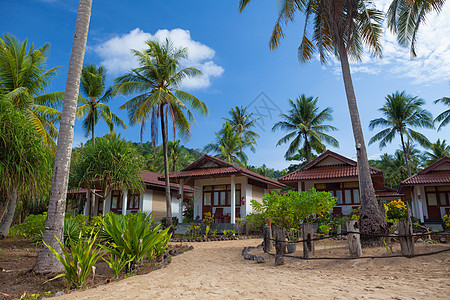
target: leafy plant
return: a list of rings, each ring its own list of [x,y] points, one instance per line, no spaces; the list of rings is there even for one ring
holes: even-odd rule
[[[392,222],[396,220],[406,220],[407,216],[407,211],[406,204],[400,199],[396,201],[395,200],[385,204],[386,218],[388,221]]]
[[[233,230],[223,230],[222,232],[224,236],[229,237],[233,237],[235,235],[235,231]]]
[[[393,248],[392,250],[393,245],[391,244],[387,244],[385,239],[383,239],[384,244],[387,252],[388,254],[392,254],[393,252]]]
[[[64,257],[44,241],[43,242],[63,265],[66,272],[58,275],[53,279],[64,277],[67,279],[70,285],[76,288],[82,287],[91,272],[95,272],[95,263],[105,254],[100,254],[100,249],[96,246],[94,246],[98,235],[90,236],[86,242],[81,242],[81,231],[79,234],[79,241],[76,243],[70,239],[69,240],[70,252],[66,250],[62,242],[55,236],[62,250]]]
[[[206,236],[208,236],[210,229],[210,225],[212,224],[213,220],[212,213],[210,212],[205,212],[203,216],[202,223],[205,227],[205,232]]]
[[[125,252],[122,252],[120,256],[114,255],[116,254],[111,253],[108,255],[109,261],[104,258],[102,258],[114,272],[115,276],[117,279],[120,272],[125,266],[130,264],[133,261],[134,257],[127,257],[125,256]],[[130,269],[130,267],[127,268]]]
[[[182,213],[184,223],[189,223],[193,221],[194,221],[194,200],[193,198],[188,201],[190,202],[185,203],[184,209]]]
[[[318,229],[319,229],[319,231],[321,234],[328,235],[330,231],[331,227],[330,229],[329,225],[323,224],[321,225],[320,225]]]
[[[247,231],[252,232],[262,232],[262,229],[266,223],[266,217],[265,215],[260,213],[254,214],[255,213],[251,213],[244,217],[246,218],[242,221],[246,224],[247,230]]]
[[[444,214],[443,221],[444,225],[446,228],[450,228],[450,214],[446,214],[445,216]]]
[[[194,224],[196,223],[191,223],[189,227],[188,228],[188,234],[192,236],[194,238],[198,236],[199,235],[200,227],[200,226]]]

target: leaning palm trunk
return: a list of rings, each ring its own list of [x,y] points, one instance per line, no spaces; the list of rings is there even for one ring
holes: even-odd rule
[[[351,76],[347,53],[344,46],[341,42],[338,48],[339,52],[343,77],[354,136],[357,152],[357,160],[359,176],[359,183],[361,200],[360,223],[360,232],[370,234],[384,234],[387,228],[387,224],[381,205],[376,198],[373,184],[371,178],[365,143],[358,111],[356,99]],[[381,240],[381,239],[362,235],[361,238],[362,242],[367,245]]]
[[[18,193],[17,188],[13,188],[9,197],[9,206],[8,206],[6,214],[0,226],[0,239],[5,238],[8,234],[10,228],[13,221],[15,212],[18,195]],[[0,220],[1,222],[1,217]]]
[[[408,177],[411,177],[411,169],[409,163],[408,157],[408,153],[407,153],[404,141],[403,135],[404,134],[400,133],[401,140],[403,152],[404,157],[406,166],[407,167]],[[404,179],[403,177],[402,179]]]
[[[169,169],[168,162],[168,140],[167,136],[166,125],[164,121],[164,108],[162,104],[160,106],[161,132],[162,132],[163,144],[164,166],[164,171],[166,191],[165,190],[166,200],[166,225],[167,227],[172,225],[172,201],[170,193]]]
[[[81,72],[83,64],[91,12],[92,0],[80,0],[79,3],[73,43],[67,78],[60,129],[57,146],[48,211],[43,240],[54,249],[61,254],[61,249],[56,237],[62,241],[63,237],[64,216],[66,205],[66,200],[74,127],[76,109],[79,90]],[[63,270],[62,264],[58,261],[53,253],[44,245],[42,244],[37,260],[34,271],[40,273],[58,272]]]

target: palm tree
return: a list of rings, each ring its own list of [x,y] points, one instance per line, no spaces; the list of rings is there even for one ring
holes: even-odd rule
[[[247,114],[247,107],[242,107],[235,106],[237,107],[231,109],[229,113],[232,118],[222,118],[228,122],[234,127],[236,134],[240,136],[246,143],[250,147],[253,152],[255,151],[255,145],[257,144],[256,139],[260,137],[257,133],[251,130],[255,125],[259,118],[254,118],[253,113]]]
[[[441,122],[441,123],[438,128],[438,132],[439,131],[450,122],[450,109],[448,109],[437,116],[435,120]],[[448,97],[444,97],[440,99],[434,101],[435,104],[440,103],[444,104],[445,105],[450,106],[450,98]]]
[[[212,152],[216,154],[215,157],[219,158],[226,161],[230,163],[236,164],[240,166],[246,166],[248,157],[242,150],[246,146],[244,141],[242,140],[240,136],[236,135],[234,127],[228,122],[226,122],[218,133],[216,133],[216,142],[208,144],[204,147],[204,151],[209,153]]]
[[[21,198],[28,200],[38,197],[48,191],[50,185],[52,172],[52,158],[50,153],[37,133],[29,124],[22,112],[18,111],[11,102],[0,99],[0,205],[0,239],[6,237],[13,221],[17,205],[17,201]]]
[[[158,119],[159,119],[163,142],[164,168],[166,191],[167,226],[172,225],[172,218],[168,158],[168,126],[169,118],[173,126],[173,132],[178,131],[183,138],[188,138],[190,134],[191,122],[196,122],[192,110],[207,116],[208,110],[205,104],[193,95],[179,89],[183,79],[200,75],[200,71],[192,67],[188,67],[177,71],[181,60],[187,57],[187,48],[177,49],[168,39],[163,43],[151,40],[145,42],[149,49],[141,51],[132,50],[141,66],[122,76],[115,79],[115,93],[126,95],[139,94],[121,105],[121,109],[127,109],[131,125],[141,124],[141,143],[146,122],[150,119],[152,140],[155,144],[157,140]]]
[[[114,125],[124,128],[126,128],[124,121],[111,111],[107,104],[111,99],[111,89],[105,90],[106,70],[102,65],[98,67],[92,64],[90,64],[83,67],[81,77],[81,83],[80,88],[85,97],[79,96],[79,102],[81,105],[77,107],[76,117],[80,118],[84,118],[83,123],[83,128],[86,137],[91,133],[93,143],[95,143],[95,126],[98,122],[99,118],[103,118],[107,124],[110,130],[110,133],[114,133]]]
[[[76,109],[78,97],[81,74],[86,46],[92,4],[92,0],[80,0],[78,7],[77,18],[66,84],[63,107],[53,172],[52,185],[46,222],[43,240],[54,249],[62,254],[60,246],[56,239],[63,240],[63,230],[65,209],[71,157]],[[46,273],[59,272],[63,270],[63,266],[46,246],[41,246],[34,270],[37,273]]]
[[[360,61],[364,45],[368,46],[371,53],[376,57],[381,57],[382,54],[380,40],[382,33],[383,14],[373,6],[372,1],[358,0],[284,0],[269,43],[270,49],[276,49],[284,35],[283,26],[289,22],[293,22],[295,13],[299,11],[305,14],[305,27],[298,51],[299,60],[303,63],[312,59],[315,50],[317,47],[321,62],[325,63],[329,54],[335,55],[340,61],[349,110],[350,114],[357,153],[361,199],[360,230],[364,233],[385,233],[387,226],[385,216],[375,196],[361,124],[349,64],[349,57],[355,61]],[[240,0],[240,12],[246,7],[250,0]],[[313,40],[309,39],[307,35],[310,23],[312,27]],[[375,239],[366,238],[370,241]]]
[[[385,105],[379,109],[385,117],[375,119],[370,121],[369,128],[371,130],[378,126],[386,128],[371,138],[369,142],[369,145],[380,140],[380,149],[384,148],[390,142],[399,134],[400,136],[402,148],[408,172],[408,176],[411,176],[411,170],[408,157],[409,152],[405,145],[409,141],[417,141],[421,146],[426,147],[430,144],[429,140],[422,134],[410,128],[434,128],[432,117],[431,113],[421,107],[425,104],[424,100],[407,94],[404,90],[402,93],[397,92],[387,96]]]
[[[172,165],[172,172],[174,172],[177,170],[177,166],[179,166],[180,161],[182,158],[182,148],[180,145],[180,140],[176,140],[178,141],[169,142],[168,145],[168,155],[169,161]]]
[[[424,152],[424,157],[426,161],[426,165],[428,166],[440,159],[444,157],[450,157],[450,146],[446,144],[446,140],[442,140],[442,142],[439,138],[436,142],[437,143],[433,143],[428,147],[429,151]]]
[[[59,92],[43,93],[50,84],[51,80],[57,74],[58,66],[45,71],[45,64],[50,47],[48,43],[35,50],[32,45],[27,49],[27,39],[22,44],[12,35],[4,34],[2,40],[0,37],[0,93],[4,95],[4,99],[13,103],[17,109],[24,113],[28,121],[40,135],[45,145],[54,153],[56,149],[56,145],[54,141],[58,133],[55,123],[60,120],[60,112],[55,108],[62,103],[64,92]]]
[[[416,57],[415,46],[418,31],[421,23],[425,22],[426,15],[434,11],[439,12],[445,3],[445,0],[393,0],[391,3],[387,13],[388,26],[393,33],[397,34],[397,39],[400,45],[404,47],[410,47],[410,52],[412,57]]]
[[[277,146],[284,144],[292,140],[285,155],[285,159],[291,157],[302,148],[306,154],[307,163],[311,161],[311,150],[321,153],[325,151],[326,147],[322,141],[335,147],[339,146],[338,141],[333,137],[324,133],[337,130],[334,126],[323,124],[327,121],[332,121],[332,110],[329,106],[320,112],[317,105],[318,97],[307,97],[303,94],[296,98],[295,102],[290,99],[288,100],[291,108],[287,114],[281,114],[282,121],[277,122],[272,128],[273,132],[279,129],[290,132],[278,141]],[[299,147],[303,141],[303,147]]]

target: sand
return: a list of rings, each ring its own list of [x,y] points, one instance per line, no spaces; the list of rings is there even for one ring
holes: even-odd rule
[[[164,268],[145,275],[135,276],[126,279],[83,291],[79,291],[60,297],[62,299],[171,299],[177,298],[190,299],[316,299],[450,299],[450,252],[413,258],[394,258],[343,260],[301,260],[287,257],[285,265],[275,266],[273,259],[265,256],[266,262],[261,264],[243,259],[241,252],[244,246],[255,246],[261,243],[260,239],[226,241],[202,243],[192,243],[195,249],[173,258],[172,263]],[[346,256],[345,240],[334,249],[330,249],[331,243],[318,244],[317,256]],[[384,248],[364,250],[362,255],[387,255]],[[440,245],[422,245],[418,247],[419,252],[443,249]],[[251,253],[261,255],[261,250],[257,249]]]

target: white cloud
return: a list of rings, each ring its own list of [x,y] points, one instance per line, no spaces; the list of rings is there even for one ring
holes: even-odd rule
[[[199,42],[192,39],[189,31],[181,29],[166,30],[166,29],[159,30],[154,34],[147,33],[138,28],[136,28],[129,33],[119,36],[114,37],[105,42],[94,47],[94,51],[101,57],[101,64],[107,68],[109,72],[116,75],[130,71],[133,68],[138,66],[138,62],[132,54],[131,49],[138,50],[142,50],[146,48],[145,40],[155,39],[162,41],[169,38],[177,48],[186,47],[188,51],[188,57],[181,62],[182,67],[190,66],[198,68],[204,74],[194,78],[189,78],[183,81],[183,87],[190,89],[206,88],[211,85],[211,78],[219,77],[223,74],[224,69],[213,61],[216,52],[211,48]]]
[[[384,74],[390,74],[397,77],[411,79],[414,84],[424,84],[446,82],[450,73],[450,24],[449,20],[450,12],[450,4],[446,3],[439,14],[433,13],[428,16],[426,22],[420,26],[416,43],[416,51],[417,57],[413,59],[410,58],[409,48],[404,48],[398,45],[396,38],[386,27],[386,21],[383,28],[385,32],[382,43],[383,47],[383,59],[378,59],[372,58],[367,53],[363,57],[362,62],[350,65],[353,73]],[[376,7],[381,10],[386,12],[392,0],[375,0]],[[334,73],[340,74],[340,63],[335,59],[331,59],[330,64],[333,68]]]

